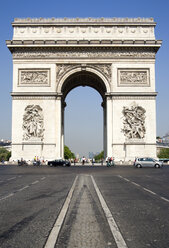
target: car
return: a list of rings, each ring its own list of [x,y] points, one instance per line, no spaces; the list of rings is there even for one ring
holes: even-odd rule
[[[70,161],[61,159],[55,159],[57,160],[48,161],[48,165],[51,166],[71,166],[71,165]]]
[[[133,165],[137,168],[146,167],[150,167],[161,168],[163,166],[163,162],[153,158],[147,157],[142,157],[140,158],[136,158]]]

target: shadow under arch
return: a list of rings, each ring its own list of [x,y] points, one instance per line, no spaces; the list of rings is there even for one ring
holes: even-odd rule
[[[110,87],[107,78],[99,71],[95,69],[91,68],[84,68],[78,67],[80,68],[75,68],[66,73],[65,74],[60,80],[59,84],[58,85],[58,90],[57,88],[58,93],[62,93],[62,98],[63,102],[69,92],[73,89],[79,86],[88,86],[93,88],[99,92],[102,97],[103,101],[104,100],[106,91],[107,92],[110,92]]]

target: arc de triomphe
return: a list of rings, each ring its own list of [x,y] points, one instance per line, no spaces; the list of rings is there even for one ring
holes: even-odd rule
[[[63,157],[64,137],[64,115],[65,99],[68,93],[74,88],[83,85],[92,87],[99,92],[103,100],[102,104],[104,117],[104,148],[105,156],[114,156],[116,160],[131,160],[138,156],[149,156],[156,157],[156,104],[155,77],[155,55],[161,45],[161,41],[155,39],[154,29],[156,24],[152,18],[101,18],[95,19],[91,18],[59,19],[55,18],[47,19],[15,19],[13,23],[13,39],[6,42],[13,56],[12,124],[12,160],[23,158],[27,160],[32,159],[36,156],[42,157],[46,160]]]

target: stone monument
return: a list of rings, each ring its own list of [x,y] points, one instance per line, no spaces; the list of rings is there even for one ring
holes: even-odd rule
[[[15,19],[13,23],[13,39],[5,41],[13,57],[12,124],[12,160],[23,158],[30,161],[35,156],[41,157],[45,160],[63,158],[64,154],[64,118],[65,98],[72,89],[79,86],[91,86],[99,92],[103,100],[102,104],[104,116],[104,150],[105,156],[113,156],[117,160],[127,161],[132,160],[137,156],[147,156],[156,157],[156,104],[155,77],[155,55],[161,45],[161,41],[155,39],[154,29],[156,24],[152,18],[71,18],[56,18],[46,19],[42,18],[36,19],[26,18],[28,19]]]

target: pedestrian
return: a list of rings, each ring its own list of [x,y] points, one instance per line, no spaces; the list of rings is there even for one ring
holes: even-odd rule
[[[115,166],[114,159],[114,157],[112,157],[111,164],[113,166]]]
[[[94,165],[95,161],[94,157],[92,160],[92,165]]]
[[[82,161],[82,165],[86,164],[85,163],[85,157],[83,155]]]
[[[109,159],[110,158],[106,157],[106,164],[108,168]]]

